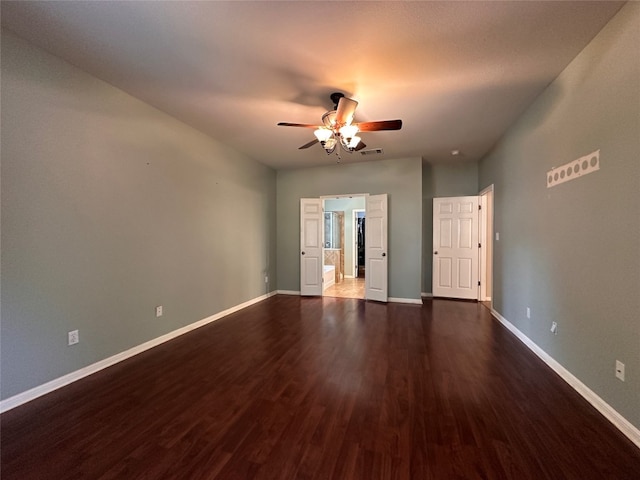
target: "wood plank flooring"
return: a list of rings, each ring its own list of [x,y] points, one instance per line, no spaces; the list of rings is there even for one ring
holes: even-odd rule
[[[480,303],[425,299],[425,305],[383,304],[351,299],[276,296],[1,415],[1,473],[3,479],[348,479],[520,479],[640,479],[640,451],[496,321]]]

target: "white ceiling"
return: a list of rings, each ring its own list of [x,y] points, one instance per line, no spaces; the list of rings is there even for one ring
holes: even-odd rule
[[[20,36],[259,161],[278,169],[334,163],[335,155],[328,157],[319,145],[300,151],[297,147],[313,139],[313,130],[275,126],[280,121],[316,124],[331,105],[328,94],[338,90],[359,101],[355,121],[402,119],[404,124],[401,131],[368,132],[361,135],[368,148],[383,147],[384,155],[343,154],[342,163],[390,158],[422,157],[426,162],[479,160],[540,92],[551,82],[620,8],[623,2],[558,2],[540,1],[518,2],[217,2],[59,1],[52,2],[2,1],[2,25]],[[462,152],[457,158],[450,155],[455,148]]]

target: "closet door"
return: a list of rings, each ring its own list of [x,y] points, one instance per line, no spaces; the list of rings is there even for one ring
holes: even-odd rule
[[[321,199],[303,199],[301,201],[300,213],[301,211],[300,224],[301,235],[300,238],[300,272],[301,276],[300,285],[300,289],[301,295],[308,296],[322,295],[322,277],[323,263],[322,259],[323,251],[322,247],[323,233],[323,212]]]
[[[478,213],[479,197],[475,196],[460,197],[434,198],[433,211],[433,296],[466,299],[478,299],[479,261],[479,244]]]

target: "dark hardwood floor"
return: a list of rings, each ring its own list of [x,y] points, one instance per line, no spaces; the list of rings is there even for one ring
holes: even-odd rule
[[[482,304],[426,299],[424,305],[383,304],[354,299],[276,296],[1,415],[2,479],[389,479],[581,479],[640,479],[640,451],[495,320]]]

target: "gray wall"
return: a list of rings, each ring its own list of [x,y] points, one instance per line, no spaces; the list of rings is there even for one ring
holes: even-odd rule
[[[325,211],[342,211],[345,215],[344,220],[345,224],[344,235],[344,265],[345,269],[344,274],[350,276],[354,276],[355,259],[354,255],[355,249],[355,245],[353,241],[353,210],[364,209],[366,204],[364,195],[351,198],[325,199]]]
[[[478,164],[474,162],[462,162],[458,160],[450,163],[438,163],[432,164],[424,161],[422,165],[423,220],[422,237],[422,292],[430,294],[432,290],[433,230],[433,198],[478,195]]]
[[[490,154],[480,163],[480,188],[495,183],[495,228],[500,234],[500,241],[494,243],[494,308],[639,429],[640,421],[640,4],[629,2],[531,106]],[[549,189],[546,188],[546,171],[593,152],[600,148],[600,171]],[[613,374],[616,358],[626,364],[626,382],[618,381]],[[559,333],[555,337],[549,330],[552,321],[558,321]],[[526,318],[526,306],[531,306],[531,320]]]
[[[389,297],[420,299],[422,206],[421,199],[421,158],[416,158],[336,165],[329,157],[330,166],[277,172],[277,230],[278,290],[300,291],[299,254],[300,230],[300,198],[315,198],[325,195],[332,195],[361,193],[378,194],[387,193],[389,197],[389,215],[388,232],[389,254]]]
[[[2,38],[2,166],[2,251],[1,398],[9,397],[275,289],[275,172],[227,149],[210,138],[4,31]],[[67,331],[80,329],[80,344],[67,347]],[[160,318],[154,318],[154,306],[163,305],[166,313]],[[270,276],[270,285],[264,283],[265,272]]]

